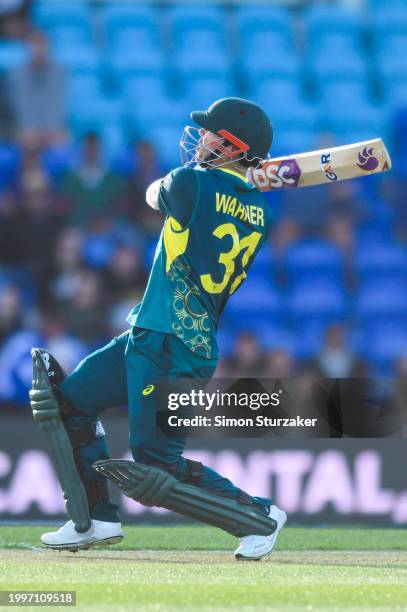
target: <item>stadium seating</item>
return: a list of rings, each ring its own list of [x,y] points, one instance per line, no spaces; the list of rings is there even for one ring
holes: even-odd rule
[[[283,273],[291,286],[297,283],[305,284],[309,282],[315,283],[317,280],[326,281],[331,281],[341,286],[344,280],[343,261],[342,255],[338,248],[326,241],[320,240],[309,240],[298,242],[284,253],[281,264]]]
[[[92,47],[61,47],[56,49],[54,55],[55,61],[68,69],[72,74],[85,72],[90,73],[98,72],[100,68],[101,58],[97,51]]]
[[[166,81],[162,78],[155,76],[132,75],[128,77],[123,83],[122,91],[131,104],[135,104],[139,99],[151,100],[164,98],[169,95]]]
[[[0,72],[5,71],[12,70],[26,63],[29,58],[29,50],[27,46],[19,41],[4,41],[0,41]]]
[[[5,144],[0,144],[0,192],[12,182],[16,179],[20,161],[20,152],[16,146]]]
[[[109,6],[102,14],[102,20],[104,35],[104,48],[105,64],[113,71],[118,73],[122,79],[133,73],[142,73],[150,76],[152,73],[161,74],[165,64],[164,57],[161,47],[161,33],[156,12],[151,6],[139,5],[129,5]]]
[[[301,63],[297,56],[292,52],[288,53],[281,51],[275,53],[271,56],[267,54],[261,55],[257,52],[253,50],[249,53],[243,52],[240,63],[240,69],[245,76],[247,82],[256,82],[266,77],[299,78],[301,69]]]
[[[112,3],[95,10],[86,2],[73,5],[65,2],[59,4],[37,3],[33,10],[34,19],[51,36],[57,60],[66,65],[74,75],[85,72],[100,79],[103,71],[117,90],[128,90],[127,80],[134,77],[157,78],[171,84],[170,93],[184,97],[186,102],[196,108],[200,98],[204,105],[216,97],[230,94],[243,95],[247,92],[264,104],[273,117],[281,137],[280,151],[305,148],[315,143],[312,132],[317,127],[311,113],[318,114],[320,129],[333,131],[337,143],[367,138],[386,129],[383,109],[389,114],[407,95],[407,85],[399,84],[393,88],[394,76],[407,75],[403,53],[406,31],[402,28],[406,20],[402,5],[394,1],[385,9],[382,5],[368,21],[360,13],[336,7],[334,20],[331,7],[317,5],[296,14],[286,8],[261,4],[241,5],[230,8],[202,4],[174,5],[158,8],[147,2],[138,4]],[[372,67],[367,51],[365,33],[371,31],[376,65],[383,84],[387,105],[380,109],[375,106],[369,81],[369,72]],[[20,50],[0,48],[0,68],[24,62],[24,53]],[[300,85],[310,79],[317,95],[316,104],[310,106],[309,94]],[[88,85],[72,84],[71,91],[89,91],[93,97],[94,88],[89,78]],[[305,29],[305,49],[298,37],[299,25]],[[292,121],[284,121],[284,114],[292,116]],[[290,99],[290,109],[285,102]]]
[[[292,127],[289,121],[286,122],[278,121],[274,125],[274,140],[272,150],[274,156],[282,156],[314,150],[317,146],[317,134],[315,130],[312,126]]]
[[[249,97],[262,105],[272,118],[274,131],[273,155],[311,150],[319,146],[321,132],[329,132],[329,142],[345,144],[380,135],[390,144],[397,172],[405,174],[407,131],[407,15],[405,0],[368,0],[365,12],[322,3],[299,4],[295,10],[273,3],[228,5],[196,2],[153,5],[147,2],[61,2],[34,2],[31,11],[36,24],[50,39],[51,58],[67,68],[69,125],[74,141],[64,148],[52,147],[43,154],[43,164],[54,185],[73,164],[75,145],[87,130],[96,130],[101,135],[107,160],[123,155],[124,147],[137,136],[152,140],[164,172],[180,164],[179,142],[184,124],[191,124],[190,110],[205,108],[216,99],[234,94]],[[237,333],[246,330],[255,332],[266,349],[285,347],[301,359],[313,358],[321,346],[326,328],[335,321],[353,321],[359,333],[357,347],[378,372],[390,373],[394,360],[407,352],[407,252],[405,246],[395,241],[396,230],[400,230],[400,216],[379,193],[380,181],[363,179],[362,198],[366,203],[366,214],[355,223],[356,251],[352,259],[353,289],[350,293],[345,280],[343,255],[334,245],[321,237],[301,238],[277,256],[270,245],[265,247],[255,262],[247,279],[226,310],[218,341],[225,354],[231,354]],[[30,55],[29,46],[17,40],[0,41],[0,72],[6,73],[28,62]],[[0,145],[0,193],[18,177],[20,154],[16,145]],[[85,264],[103,271],[114,250],[111,242],[90,237],[84,251]],[[34,304],[36,297],[31,282],[16,270],[0,270],[0,288],[12,282],[22,289],[27,304]],[[284,195],[277,193],[268,197],[277,226],[284,213]],[[314,191],[303,190],[304,207],[315,202]],[[145,252],[146,267],[150,266],[155,240],[147,240],[151,245]],[[134,161],[123,166],[128,174],[134,171]]]
[[[382,3],[373,11],[369,15],[369,25],[371,30],[377,38],[382,38],[389,34],[407,34],[407,17],[405,9],[405,3],[401,1],[399,3],[391,2]]]
[[[34,20],[40,28],[51,34],[59,28],[74,28],[90,34],[92,27],[92,13],[88,4],[84,3],[54,2],[56,3],[40,2],[33,3],[32,13]]]
[[[199,76],[196,78],[193,77],[185,80],[182,92],[186,100],[189,107],[193,109],[207,108],[214,100],[229,96],[238,95],[237,87],[232,77],[226,75],[222,78],[208,75],[209,76]]]
[[[356,309],[356,315],[361,323],[365,325],[376,323],[382,324],[384,321],[407,322],[407,288],[405,284],[400,284],[394,283],[392,279],[376,279],[362,285],[356,299],[355,305]]]
[[[69,103],[72,108],[80,101],[92,99],[100,97],[102,94],[102,84],[96,73],[79,73],[75,75],[72,75],[69,81]]]
[[[267,281],[275,283],[276,279],[276,262],[273,253],[271,245],[267,244],[262,247],[250,269],[250,278],[258,277],[258,278],[267,280]]]
[[[386,101],[388,105],[387,113],[390,115],[396,110],[400,108],[406,107],[407,103],[407,79],[403,80],[396,79],[398,80],[394,83],[385,81],[383,85],[385,91]]]
[[[312,360],[321,348],[326,330],[331,322],[330,318],[311,316],[300,318],[292,328],[292,350],[297,359],[301,361]]]
[[[370,375],[377,378],[384,379],[391,379],[395,376],[397,360],[405,356],[407,349],[407,340],[406,325],[395,322],[384,322],[383,325],[376,324],[364,330],[360,336],[358,346],[358,351],[369,366]]]
[[[334,33],[350,34],[354,36],[359,36],[362,30],[362,21],[360,13],[336,6],[334,15],[331,6],[318,4],[313,6],[307,11],[305,20],[309,39],[318,39],[321,34]]]
[[[290,292],[287,299],[287,305],[288,313],[295,322],[314,319],[322,322],[330,320],[338,320],[344,318],[347,314],[347,302],[345,293],[337,282],[323,279],[317,279],[304,283],[297,282]]]
[[[270,114],[275,118],[281,118],[285,115],[291,115],[292,108],[304,108],[306,105],[304,101],[300,87],[298,82],[290,78],[284,77],[266,77],[254,83],[250,92],[252,99],[265,108],[269,110]],[[289,105],[286,104],[289,100]]]
[[[211,6],[204,3],[197,3],[196,5],[180,4],[175,4],[169,8],[167,14],[164,18],[166,27],[168,28],[172,37],[176,39],[180,33],[187,31],[194,31],[197,35],[204,24],[204,28],[210,28],[215,31],[222,31],[224,28],[224,15],[222,9],[218,6],[213,5]]]
[[[294,41],[293,31],[293,23],[290,13],[286,8],[262,4],[258,5],[254,3],[247,7],[244,3],[236,8],[234,17],[238,33],[240,36],[243,47],[248,39],[254,33],[265,31],[269,33],[272,32],[278,35],[283,35],[286,39],[287,45]]]
[[[262,279],[255,276],[250,275],[242,285],[232,301],[230,300],[225,310],[225,317],[226,321],[233,322],[233,328],[240,330],[249,329],[255,331],[264,325],[268,325],[281,323],[283,303],[279,294],[266,279]]]
[[[136,40],[136,36],[145,36],[148,32],[153,38],[159,35],[158,25],[158,17],[157,12],[152,5],[147,4],[125,3],[115,3],[108,6],[103,10],[100,16],[100,21],[107,45],[110,47],[118,45],[124,32],[126,37],[129,31],[134,33],[134,46],[137,46]]]
[[[349,115],[354,106],[363,108],[367,105],[372,102],[372,96],[365,81],[359,81],[348,78],[346,79],[336,80],[329,82],[319,83],[320,89],[320,108],[322,113],[326,109],[332,111],[335,107],[335,112],[344,113]]]
[[[156,125],[158,126],[151,127],[151,126],[142,133],[143,136],[149,138],[155,147],[157,151],[158,156],[164,167],[168,171],[172,168],[180,166],[180,148],[179,143],[182,133],[182,126],[162,125]]]
[[[356,252],[355,259],[355,268],[360,282],[364,282],[372,280],[383,280],[398,281],[396,285],[407,285],[407,250],[404,246],[400,246],[390,243],[377,243],[377,237],[374,243]]]

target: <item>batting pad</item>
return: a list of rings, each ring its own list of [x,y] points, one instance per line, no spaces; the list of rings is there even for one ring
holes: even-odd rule
[[[47,369],[42,356],[41,349],[33,348],[31,352],[33,363],[33,375],[32,388],[29,393],[31,406],[34,420],[37,421],[46,436],[51,457],[61,485],[66,503],[66,509],[78,532],[85,532],[90,528],[91,524],[86,493],[76,467],[71,443],[61,420],[59,406],[48,377]]]
[[[243,503],[231,498],[220,496],[193,485],[183,483],[167,472],[159,468],[129,461],[108,459],[95,462],[92,467],[120,487],[124,494],[147,506],[159,506],[196,520],[200,521],[219,528],[238,538],[249,535],[271,535],[277,529],[277,523],[252,505]]]

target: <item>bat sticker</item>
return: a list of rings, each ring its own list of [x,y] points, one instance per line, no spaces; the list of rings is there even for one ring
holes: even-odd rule
[[[320,158],[321,166],[323,174],[331,181],[335,181],[338,180],[338,177],[333,170],[332,162],[331,157],[331,153],[323,153]]]
[[[379,160],[373,155],[374,147],[369,148],[365,147],[361,153],[360,151],[358,155],[359,163],[356,164],[359,168],[365,171],[372,171],[376,169],[379,164]]]

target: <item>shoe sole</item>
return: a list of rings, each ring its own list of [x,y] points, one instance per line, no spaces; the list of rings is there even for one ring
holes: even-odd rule
[[[112,536],[112,537],[92,542],[85,543],[79,544],[58,544],[58,545],[42,543],[42,547],[49,548],[55,550],[61,551],[66,550],[72,552],[77,552],[81,550],[87,550],[93,547],[112,545],[120,543],[123,539],[123,536]]]
[[[278,539],[279,534],[284,526],[287,520],[287,515],[284,511],[280,511],[280,515],[281,519],[279,520],[277,529],[276,530],[276,537],[274,541],[273,545],[270,550],[263,554],[257,557],[249,557],[239,554],[235,554],[235,559],[238,561],[260,561],[271,554],[274,550]]]

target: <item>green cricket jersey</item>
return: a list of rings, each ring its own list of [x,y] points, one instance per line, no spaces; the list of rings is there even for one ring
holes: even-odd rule
[[[162,181],[159,194],[159,209],[167,215],[155,254],[153,265],[143,299],[129,314],[128,321],[132,326],[173,334],[180,338],[190,350],[207,358],[216,358],[218,354],[216,335],[219,318],[229,298],[238,288],[245,278],[248,270],[269,233],[272,217],[268,202],[260,191],[237,173],[226,169],[206,169],[183,167],[173,171]]]

